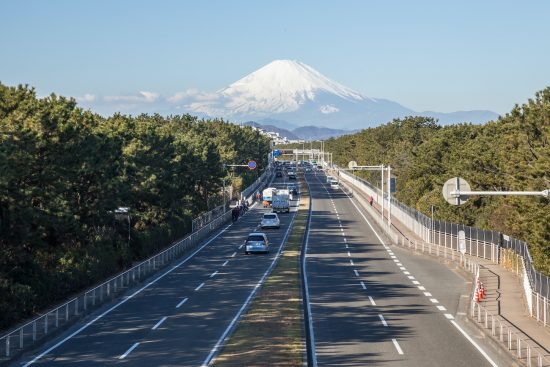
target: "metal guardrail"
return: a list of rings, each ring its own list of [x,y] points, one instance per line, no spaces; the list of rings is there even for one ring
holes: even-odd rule
[[[550,360],[544,355],[537,351],[537,349],[531,342],[527,341],[524,335],[519,331],[503,322],[501,318],[492,314],[484,307],[480,303],[472,302],[470,315],[472,319],[477,321],[485,331],[489,331],[493,337],[497,339],[506,346],[509,351],[514,351],[518,359],[524,360],[527,366],[547,367],[550,366]]]
[[[525,263],[525,269],[532,292],[531,296],[525,292],[529,302],[531,315],[545,326],[550,326],[549,318],[550,312],[550,277],[544,275],[535,269],[526,243],[496,231],[484,230],[469,226],[437,220],[433,220],[429,217],[415,209],[409,207],[392,197],[391,201],[392,209],[392,217],[396,218],[408,228],[425,241],[457,249],[458,245],[458,231],[465,231],[467,253],[474,256],[490,260],[499,264],[501,249],[510,249],[520,257]],[[381,204],[382,198],[387,201],[387,194],[383,193],[369,182],[347,172],[338,170],[340,177],[351,182],[367,194],[372,196],[375,202]]]
[[[194,232],[200,229],[209,223],[213,220],[224,214],[225,209],[225,205],[220,205],[206,213],[204,213],[192,220],[192,232]]]
[[[50,310],[38,317],[4,334],[0,339],[0,362],[29,347],[60,328],[71,324],[101,304],[114,298],[158,271],[166,265],[198,245],[201,241],[216,229],[231,219],[231,211],[226,211],[205,224],[199,229],[166,249],[102,283],[81,293],[68,301]],[[272,170],[268,169],[242,193],[249,192],[245,199],[253,201],[252,193],[268,178]]]

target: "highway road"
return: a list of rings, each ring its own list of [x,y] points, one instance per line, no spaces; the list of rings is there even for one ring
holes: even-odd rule
[[[414,254],[406,250],[388,245],[367,222],[368,216],[340,190],[333,190],[328,186],[324,175],[307,174],[312,197],[312,215],[308,245],[307,270],[315,346],[318,366],[487,366],[499,364],[495,357],[487,354],[475,339],[463,334],[464,329],[455,320],[461,302],[468,301],[471,284],[442,264],[431,258]]]
[[[289,226],[295,214],[280,214],[281,229],[266,231],[272,248],[269,255],[244,255],[244,250],[240,247],[248,233],[256,229],[262,216],[267,210],[257,205],[235,223],[224,226],[196,252],[183,258],[138,287],[128,292],[125,297],[103,307],[35,352],[12,365],[63,366],[121,365],[144,366],[201,366],[208,358],[253,290],[272,263],[288,232]],[[283,182],[279,179],[272,186],[281,187]]]

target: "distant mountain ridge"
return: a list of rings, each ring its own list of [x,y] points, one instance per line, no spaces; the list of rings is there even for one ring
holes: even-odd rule
[[[326,77],[311,67],[298,61],[286,60],[275,60],[208,97],[196,100],[184,107],[194,113],[211,117],[221,117],[238,122],[253,121],[276,126],[290,130],[292,126],[313,126],[353,130],[377,126],[397,118],[419,115],[437,118],[442,125],[462,122],[483,123],[497,118],[498,114],[485,110],[463,111],[444,113],[429,111],[417,112],[391,100],[367,97]]]
[[[315,140],[341,136],[347,134],[353,133],[353,131],[334,129],[312,126],[303,126],[290,130],[281,128],[274,125],[269,125],[261,124],[253,121],[249,121],[242,124],[249,126],[251,126],[278,133],[281,137],[285,137],[290,140]]]

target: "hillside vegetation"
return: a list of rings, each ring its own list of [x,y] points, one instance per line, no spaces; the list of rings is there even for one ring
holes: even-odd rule
[[[516,105],[511,112],[495,121],[482,125],[462,124],[440,127],[433,118],[411,117],[396,120],[381,126],[326,141],[325,150],[333,152],[333,161],[340,166],[346,166],[350,160],[355,160],[360,165],[390,164],[397,179],[396,198],[430,216],[433,204],[436,218],[499,231],[528,242],[536,267],[545,274],[550,274],[550,207],[548,199],[540,197],[472,197],[465,205],[458,207],[446,203],[442,196],[442,185],[450,178],[457,176],[465,178],[474,190],[496,190],[541,191],[550,187],[550,88],[546,88],[523,106]],[[379,182],[379,174],[373,173],[368,176],[374,184]]]
[[[144,115],[134,117],[117,114],[106,118],[78,108],[74,100],[53,95],[41,99],[37,98],[34,90],[25,86],[9,87],[0,84],[0,328],[6,327],[27,316],[144,258],[190,231],[191,218],[219,203],[222,179],[228,175],[222,166],[222,162],[243,164],[249,159],[255,159],[261,167],[265,167],[270,142],[250,128],[244,128],[218,120],[200,120],[189,115],[168,117]],[[131,240],[128,246],[128,221],[116,219],[112,211],[120,206],[129,207],[131,216]],[[259,173],[240,170],[234,180],[237,189],[253,181]]]

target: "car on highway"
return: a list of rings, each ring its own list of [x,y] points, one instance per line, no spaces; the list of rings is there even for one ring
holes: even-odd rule
[[[334,179],[335,178],[329,175],[327,175],[326,178],[326,183],[330,183],[332,179],[333,181]]]
[[[288,185],[287,183],[287,188],[292,195],[296,195],[298,194],[298,190],[299,188],[297,184],[293,183],[289,183]]]
[[[294,171],[289,171],[287,175],[288,175],[288,179],[291,180],[289,179],[294,179],[294,181],[297,177],[296,176],[296,172]]]
[[[331,189],[338,190],[340,188],[339,183],[337,180],[333,179],[330,181],[330,185]]]
[[[283,177],[283,175],[281,171],[276,171],[276,175],[274,175],[278,178],[279,177]]]
[[[274,228],[279,229],[280,227],[280,221],[277,214],[275,213],[265,213],[262,218],[261,223],[260,225],[262,229],[267,228]]]
[[[259,232],[250,233],[244,243],[245,251],[245,255],[253,253],[269,253],[269,242],[265,233]]]

